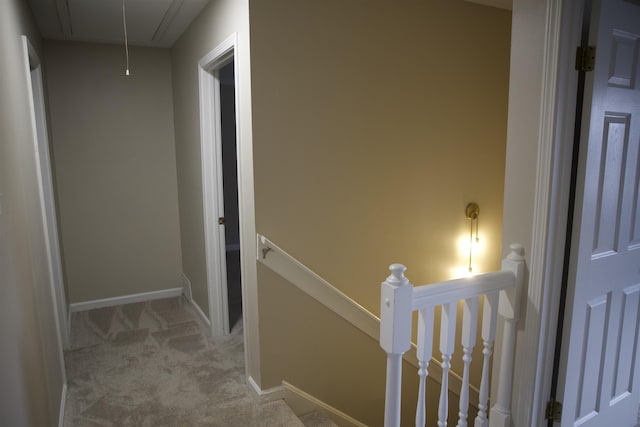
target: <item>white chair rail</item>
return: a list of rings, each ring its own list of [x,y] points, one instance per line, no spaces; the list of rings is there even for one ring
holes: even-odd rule
[[[436,307],[441,306],[439,351],[442,359],[442,374],[438,415],[438,427],[446,427],[448,414],[448,377],[455,345],[457,313],[459,301],[463,310],[461,339],[463,368],[463,379],[459,397],[458,427],[467,427],[469,400],[469,369],[477,331],[479,299],[484,297],[481,334],[483,358],[478,410],[474,423],[474,427],[511,427],[511,394],[516,331],[525,272],[524,251],[521,245],[513,244],[509,255],[503,260],[501,271],[417,287],[412,286],[404,274],[405,266],[398,264],[390,265],[391,275],[381,284],[381,312],[380,345],[387,353],[387,379],[385,405],[385,427],[400,427],[402,355],[411,348],[412,311],[418,311],[417,349],[419,384],[418,399],[415,423],[416,427],[424,427],[426,420],[426,381],[433,343],[434,313]],[[498,371],[497,398],[488,415],[489,381],[489,363],[493,349],[498,313],[505,319],[501,353],[500,366],[493,366]]]

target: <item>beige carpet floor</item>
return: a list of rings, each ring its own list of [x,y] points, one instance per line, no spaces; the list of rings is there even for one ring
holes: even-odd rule
[[[304,427],[282,400],[259,405],[245,382],[242,323],[236,323],[230,336],[217,338],[209,337],[203,324],[190,303],[180,297],[72,313],[71,323],[71,350],[64,352],[68,383],[64,427],[140,426],[145,427],[180,426],[259,427]],[[316,413],[302,418],[307,426],[333,425],[328,418]]]
[[[242,328],[241,322],[237,323],[229,337],[210,338],[192,306],[184,298],[172,298],[73,313],[71,323],[72,347],[65,354],[68,384],[64,427],[133,426],[286,426],[299,427],[303,425],[282,401],[259,405],[245,382]]]

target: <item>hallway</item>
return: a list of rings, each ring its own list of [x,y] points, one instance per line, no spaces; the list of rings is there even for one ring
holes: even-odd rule
[[[301,422],[282,400],[259,405],[245,382],[242,322],[237,322],[230,336],[214,338],[207,336],[206,330],[190,303],[182,297],[178,297],[72,313],[71,349],[64,354],[68,378],[67,400],[64,426],[68,427],[127,426],[303,426]]]

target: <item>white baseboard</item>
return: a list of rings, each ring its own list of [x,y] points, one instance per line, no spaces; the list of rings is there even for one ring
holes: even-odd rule
[[[63,383],[61,400],[60,404],[59,417],[59,421],[58,425],[59,427],[63,427],[64,425],[65,412],[66,402],[67,386],[67,382]]]
[[[200,307],[196,302],[196,301],[192,299],[188,299],[188,300],[192,305],[198,314],[200,318],[210,330],[211,324],[210,320]]]
[[[88,301],[70,304],[70,312],[86,311],[92,309],[113,306],[159,299],[175,297],[181,296],[183,292],[183,288],[179,287],[156,291],[134,294]]]
[[[247,382],[254,394],[259,403],[265,403],[278,400],[282,400],[284,397],[284,386],[278,386],[263,390],[259,387],[252,377],[247,377]]]
[[[318,411],[323,412],[332,419],[334,423],[341,427],[367,427],[367,425],[355,419],[292,385],[283,381],[284,397],[285,403],[292,409],[296,416],[301,417],[310,413]]]
[[[187,275],[183,272],[181,274],[183,293],[188,301],[192,301],[192,287],[191,282]]]
[[[208,317],[201,308],[192,297],[192,285],[190,280],[187,275],[183,272],[181,275],[183,287],[183,294],[187,300],[193,306],[200,318],[210,330],[211,327],[211,323]]]

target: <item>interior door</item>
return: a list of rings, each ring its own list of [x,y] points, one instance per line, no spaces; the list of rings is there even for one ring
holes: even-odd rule
[[[603,0],[594,2],[588,44],[596,46],[595,70],[587,74],[582,134],[580,149],[565,321],[557,395],[563,404],[561,426],[599,426],[622,427],[636,425],[640,395],[640,370],[638,366],[638,344],[640,305],[640,200],[639,196],[640,94],[640,0]]]

